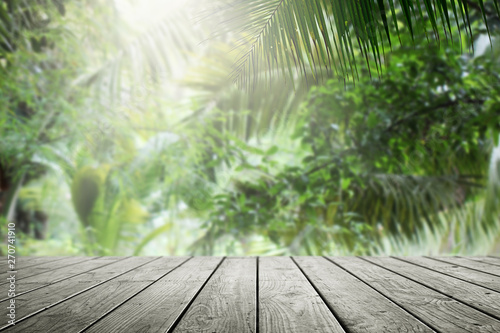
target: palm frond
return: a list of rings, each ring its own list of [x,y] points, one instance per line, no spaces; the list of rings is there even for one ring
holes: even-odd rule
[[[417,230],[421,230],[423,226],[433,227],[441,223],[434,223],[440,212],[459,213],[458,209],[465,201],[465,191],[475,188],[482,188],[482,184],[475,179],[468,176],[420,176],[389,174],[376,174],[367,178],[366,186],[357,190],[358,194],[347,200],[347,210],[359,214],[372,226],[379,229],[381,234],[390,235],[403,235],[411,239]]]
[[[308,69],[313,73],[315,82],[323,71],[335,73],[345,79],[354,79],[358,76],[356,63],[362,56],[369,67],[369,73],[376,72],[380,74],[383,68],[386,48],[393,48],[395,35],[401,43],[409,43],[401,38],[401,29],[408,30],[412,40],[419,37],[433,36],[436,41],[448,40],[452,43],[463,38],[472,39],[471,13],[479,11],[489,34],[489,25],[483,0],[477,2],[466,0],[444,0],[440,1],[422,0],[361,0],[357,1],[327,0],[252,0],[248,1],[235,1],[227,6],[227,18],[221,25],[230,32],[236,29],[247,37],[237,40],[235,48],[240,52],[232,73],[232,78],[239,86],[254,87],[263,67],[270,71],[277,70],[285,77],[294,77],[293,66],[304,72]],[[492,0],[492,4],[498,9],[498,0]]]
[[[204,108],[200,109],[185,118],[184,122],[195,119],[202,115],[207,118],[218,119],[219,127],[247,140],[251,137],[258,137],[268,134],[270,130],[275,129],[280,126],[285,126],[294,119],[301,102],[306,98],[308,92],[307,77],[312,77],[312,72],[306,71],[306,78],[301,72],[288,79],[296,90],[292,95],[286,85],[286,78],[278,75],[277,70],[267,75],[277,75],[276,84],[284,89],[275,88],[271,94],[265,84],[266,78],[262,75],[255,79],[256,85],[252,91],[246,91],[236,88],[232,82],[227,79],[230,74],[231,65],[234,59],[230,52],[230,46],[223,44],[217,44],[212,47],[209,55],[200,59],[200,64],[188,72],[182,83],[193,91],[193,97],[199,105],[211,105],[210,109]]]
[[[484,221],[488,219],[488,213],[485,209],[485,197],[481,195],[479,199],[465,203],[458,211],[443,211],[439,213],[436,219],[437,226],[432,227],[426,224],[421,229],[416,231],[412,238],[406,237],[402,237],[397,234],[386,236],[373,250],[372,255],[435,255],[443,253],[450,254],[484,255],[486,253],[498,253],[498,249],[500,237],[499,229],[497,225],[493,225],[483,228]]]

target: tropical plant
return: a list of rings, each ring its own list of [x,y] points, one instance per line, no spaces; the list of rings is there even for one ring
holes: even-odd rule
[[[44,154],[46,146],[54,143],[68,136],[68,132],[71,128],[72,107],[68,101],[78,103],[85,95],[84,91],[77,92],[68,90],[68,76],[78,71],[79,56],[57,51],[75,47],[71,40],[63,44],[68,35],[60,25],[66,7],[60,2],[35,1],[29,4],[23,1],[1,1],[0,6],[0,106],[2,142],[0,149],[0,209],[3,218],[11,221],[16,210],[16,204],[20,189],[26,182],[41,177],[46,171],[46,167],[39,163],[39,157]],[[38,215],[46,215],[40,211]]]
[[[358,67],[360,68],[361,59],[365,59],[369,75],[375,72],[381,76],[388,51],[396,48],[397,40],[403,45],[414,44],[415,40],[434,38],[434,40],[460,44],[467,42],[472,48],[474,36],[472,30],[478,15],[482,18],[488,35],[491,20],[498,20],[499,11],[498,0],[488,2],[464,0],[433,1],[429,0],[383,0],[337,1],[315,0],[311,1],[299,0],[257,0],[253,1],[229,1],[223,9],[222,31],[239,33],[234,48],[241,52],[235,63],[232,78],[241,86],[254,86],[256,78],[274,72],[293,79],[295,71],[301,71],[307,77],[306,69],[310,69],[314,83],[324,75],[332,74],[345,79],[359,79]],[[407,34],[411,37],[410,41],[404,41],[403,34]],[[396,36],[392,35],[392,30],[396,31]]]
[[[0,159],[4,216],[11,220],[18,192],[25,203],[41,202],[32,186],[50,170],[60,175],[71,189],[74,207],[83,229],[85,252],[97,254],[126,253],[131,243],[138,253],[164,232],[172,232],[172,221],[185,217],[206,221],[207,235],[198,242],[206,253],[214,253],[214,242],[222,237],[236,239],[250,252],[254,233],[275,241],[277,252],[319,253],[336,244],[359,254],[373,249],[372,239],[401,233],[411,238],[416,230],[439,224],[437,216],[467,205],[475,194],[473,188],[484,175],[488,143],[483,126],[495,117],[496,99],[496,81],[469,63],[464,65],[454,55],[473,47],[480,33],[494,34],[498,21],[498,1],[446,0],[380,0],[342,1],[268,0],[196,2],[198,15],[190,7],[154,1],[154,11],[142,12],[133,1],[41,1],[0,0],[0,55],[2,115]],[[436,40],[447,53],[422,56],[422,40]],[[133,206],[137,220],[146,223],[127,223],[118,212]],[[393,98],[394,90],[413,98],[406,105]],[[305,115],[298,113],[313,84],[319,85],[309,96]],[[292,146],[287,130],[297,127],[296,141],[303,145]],[[440,137],[451,128],[465,136],[449,136],[449,142]],[[450,75],[420,75],[429,70],[448,71]],[[428,100],[433,113],[415,101]],[[449,188],[466,193],[460,201]],[[386,160],[377,157],[380,151],[392,153]],[[341,103],[336,113],[327,105]],[[475,122],[468,121],[476,114],[485,114]],[[392,199],[394,209],[382,209]],[[31,191],[19,192],[24,183]],[[423,67],[424,60],[436,67]],[[10,187],[4,192],[4,177]],[[433,210],[430,219],[424,207]],[[462,78],[469,69],[474,75]],[[396,66],[399,58],[405,70]],[[400,51],[412,53],[407,59]],[[387,93],[376,93],[375,86]],[[34,173],[41,164],[43,172]]]
[[[499,64],[492,58],[467,59],[456,55],[456,49],[415,48],[411,54],[403,52],[394,53],[387,70],[389,74],[377,82],[365,79],[345,87],[334,80],[312,89],[306,111],[297,126],[294,138],[300,140],[307,154],[298,165],[283,164],[271,157],[279,150],[275,147],[265,152],[254,147],[246,148],[239,143],[243,155],[262,155],[262,160],[256,165],[240,158],[239,171],[254,176],[249,180],[244,177],[234,188],[215,196],[215,207],[207,223],[208,233],[198,244],[201,250],[210,253],[217,242],[230,235],[239,242],[248,242],[248,237],[257,234],[268,238],[289,253],[321,254],[342,247],[353,253],[376,252],[380,240],[389,235],[417,241],[421,230],[425,228],[441,233],[451,232],[449,226],[443,225],[442,219],[467,221],[460,225],[461,232],[470,235],[480,230],[496,230],[498,219],[497,209],[485,209],[478,220],[465,217],[462,207],[469,207],[483,191],[493,138],[498,136],[498,80]],[[461,234],[461,239],[474,240]]]

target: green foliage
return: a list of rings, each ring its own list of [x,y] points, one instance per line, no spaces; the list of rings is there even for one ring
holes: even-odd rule
[[[0,161],[2,177],[2,189],[6,188],[6,200],[0,203],[2,214],[10,220],[15,210],[18,192],[24,183],[41,176],[46,172],[46,167],[39,161],[44,159],[47,152],[47,147],[65,137],[69,136],[74,128],[74,105],[79,104],[87,96],[85,90],[73,91],[69,85],[70,77],[78,72],[83,60],[79,54],[72,54],[65,51],[78,49],[78,44],[68,36],[63,28],[66,18],[61,16],[64,12],[62,5],[51,5],[45,1],[35,1],[29,6],[24,1],[1,1],[0,6],[2,13],[1,24],[4,29],[0,34],[2,38],[0,45],[0,120],[1,145],[0,150]]]
[[[442,234],[454,239],[446,251],[472,251],[477,236],[492,243],[497,232],[496,190],[490,178],[488,191],[483,191],[492,141],[498,139],[499,63],[489,58],[458,54],[477,44],[477,35],[489,33],[494,37],[498,26],[498,1],[449,0],[445,1],[335,1],[273,0],[190,2],[184,5],[156,0],[149,8],[133,1],[0,1],[0,209],[4,220],[45,213],[48,226],[33,218],[26,223],[48,229],[44,241],[29,231],[20,235],[20,250],[26,254],[84,253],[96,255],[121,254],[184,254],[188,251],[205,254],[276,254],[377,253],[388,247],[401,252],[424,239],[422,232],[434,240]],[[253,89],[239,90],[234,82]],[[192,10],[200,6],[201,17]]]
[[[116,180],[109,165],[103,165],[98,168],[84,167],[76,172],[72,184],[71,189],[73,204],[87,235],[87,241],[84,243],[89,247],[87,250],[89,254],[110,254],[115,253],[118,245],[118,240],[126,238],[124,234],[125,229],[133,229],[134,224],[142,224],[147,218],[147,214],[136,200],[126,195],[126,191],[120,190],[119,185]]]
[[[263,157],[258,166],[241,163],[240,170],[261,171],[266,174],[249,181],[235,181],[235,189],[215,196],[215,207],[207,223],[208,231],[204,241],[211,245],[202,249],[210,253],[217,239],[228,234],[243,242],[252,234],[260,234],[295,254],[319,254],[334,251],[335,247],[347,248],[350,253],[369,253],[374,251],[383,237],[396,235],[416,241],[420,230],[426,227],[442,228],[441,219],[445,211],[449,221],[462,214],[462,206],[477,196],[484,183],[492,140],[490,128],[498,131],[499,110],[490,106],[499,94],[500,85],[498,80],[499,64],[486,57],[473,59],[457,56],[455,50],[430,48],[426,46],[415,48],[412,53],[398,52],[393,54],[385,77],[375,82],[363,78],[355,85],[344,86],[335,81],[313,88],[303,115],[292,138],[299,140],[307,153],[300,165],[290,166],[261,151],[240,149]],[[487,221],[470,220],[465,228],[473,229]],[[276,153],[274,148],[268,153]]]
[[[243,36],[237,40],[235,48],[240,51],[232,76],[233,80],[243,87],[254,87],[257,78],[266,74],[260,69],[265,68],[268,73],[274,71],[285,77],[293,78],[295,70],[307,77],[307,67],[311,72],[310,79],[317,83],[325,75],[330,76],[334,74],[348,80],[356,80],[359,76],[358,70],[364,57],[369,74],[376,73],[380,76],[386,63],[386,52],[396,47],[396,35],[400,44],[407,46],[423,38],[433,38],[437,41],[445,41],[452,44],[467,39],[472,42],[473,17],[477,15],[483,21],[489,36],[491,20],[498,20],[498,1],[494,0],[486,3],[466,0],[445,0],[441,1],[419,0],[361,0],[357,1],[297,0],[253,0],[229,2],[224,11],[221,30],[236,31]],[[408,42],[402,35],[406,35],[410,37]]]

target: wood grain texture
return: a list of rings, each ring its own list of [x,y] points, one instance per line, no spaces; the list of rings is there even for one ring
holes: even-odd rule
[[[500,266],[500,258],[498,257],[493,257],[475,256],[466,256],[468,257],[463,257],[470,260],[479,261],[484,263],[488,263],[488,264]]]
[[[56,258],[48,257],[30,257],[24,261],[23,260],[24,257],[20,257],[18,263],[16,262],[16,270],[22,270],[26,273],[30,273],[31,274],[40,272],[42,270],[41,267],[51,267],[55,268],[64,267],[70,265],[74,263],[86,261],[95,259],[100,258],[95,256],[68,256],[64,257],[54,257]]]
[[[367,285],[357,278],[322,257],[293,257],[305,274],[330,306],[341,323],[351,332],[431,332],[433,331],[414,317]]]
[[[433,258],[434,260],[438,260],[456,265],[462,266],[471,269],[477,270],[489,274],[493,274],[500,278],[500,266],[490,264],[485,262],[470,260],[466,258],[458,257],[446,257],[438,256]]]
[[[500,292],[500,278],[490,274],[460,266],[443,261],[439,261],[423,257],[397,257],[397,259],[401,260],[433,270],[443,274],[458,278],[462,280],[488,288],[498,292]]]
[[[182,313],[189,305],[193,298],[221,262],[222,258],[218,257],[194,257],[132,298],[89,328],[86,332],[156,332],[167,332]]]
[[[54,262],[60,260],[66,259],[69,257],[50,257],[46,258],[40,257],[19,257],[15,258],[14,269],[10,269],[7,257],[3,257],[6,259],[0,259],[0,285],[5,284],[6,279],[8,276],[8,271],[17,271],[17,272],[25,270],[26,268],[41,265],[46,265],[50,262]]]
[[[105,257],[101,258],[93,258],[89,260],[73,262],[69,265],[58,268],[54,270],[49,270],[42,273],[23,278],[18,278],[16,282],[16,294],[20,294],[35,289],[39,288],[52,283],[55,283],[62,280],[108,264],[118,259],[118,257]],[[0,295],[7,295],[8,285],[2,285],[0,288]],[[2,301],[7,297],[2,297]],[[46,264],[50,266],[50,263]]]
[[[19,267],[16,265],[17,274],[16,275],[17,280],[23,279],[43,273],[60,269],[73,265],[87,261],[96,259],[98,257],[67,257],[60,260],[52,261],[45,261],[47,262],[39,261],[33,265],[23,266]],[[7,284],[6,279],[8,275],[6,271],[0,274],[1,281],[0,286]]]
[[[19,279],[16,284],[16,325],[7,325],[7,285],[0,285],[0,309],[0,318],[0,332],[167,332],[245,333],[250,332],[268,333],[293,332],[431,332],[500,332],[500,277],[494,273],[500,266],[496,264],[500,259],[488,257],[441,257],[437,258],[407,257],[394,258],[380,257],[293,257],[231,257],[227,258],[205,257],[101,257],[97,258],[23,257],[23,268],[17,273],[37,274]]]
[[[245,333],[256,332],[256,301],[257,275],[256,264],[257,258],[247,257],[245,258],[229,258],[224,261],[191,305],[173,332],[177,333],[184,332],[232,332]]]
[[[122,263],[125,269],[134,269],[128,272],[76,296],[69,299],[9,328],[7,332],[79,332],[98,320],[103,316],[152,284],[188,259],[188,257],[165,257],[158,259],[147,257],[136,257]],[[122,332],[135,332],[124,329]]]
[[[495,292],[485,288],[451,277],[414,265],[393,258],[371,257],[363,257],[369,261],[378,264],[418,283],[433,289],[447,296],[464,303],[499,319],[500,319],[500,293]]]
[[[33,266],[47,263],[69,258],[68,256],[52,257],[44,257],[22,256],[15,256],[15,270],[18,270]],[[9,270],[8,265],[7,257],[2,257],[0,260],[0,271],[5,271]]]
[[[103,266],[82,274],[73,277],[54,284],[47,285],[39,289],[20,295],[15,298],[17,305],[16,317],[18,321],[29,315],[69,298],[78,293],[88,289],[127,271],[133,269],[142,264],[146,263],[156,258],[150,258],[132,257],[130,258],[121,258],[111,262],[107,265]],[[9,299],[0,303],[0,307],[2,311],[6,313],[6,306],[8,305]]]
[[[266,333],[295,332],[299,333],[316,332],[344,332],[342,327],[323,301],[292,260],[287,257],[260,257],[259,262],[259,333]]]
[[[439,332],[497,332],[500,327],[500,322],[495,319],[464,304],[450,298],[442,294],[378,266],[369,263],[357,258],[329,258],[334,262],[357,276],[378,291]],[[383,263],[386,258],[379,258]]]

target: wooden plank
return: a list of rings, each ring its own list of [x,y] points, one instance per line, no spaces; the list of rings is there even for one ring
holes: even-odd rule
[[[77,275],[81,274],[94,269],[108,264],[119,259],[119,257],[103,257],[101,258],[95,258],[81,262],[74,262],[67,266],[58,267],[57,270],[44,272],[39,274],[24,278],[17,278],[16,283],[16,294],[18,295],[62,280]],[[7,290],[9,289],[9,285],[0,285],[0,295],[7,295]],[[2,300],[6,299],[2,296]],[[20,275],[21,271],[17,273]]]
[[[484,261],[484,257],[448,258],[372,258],[331,258],[335,263],[319,257],[273,258],[259,258],[260,264],[256,267],[256,258],[227,258],[218,266],[220,258],[195,258],[183,263],[188,258],[164,257],[159,259],[135,257],[118,262],[116,257],[95,258],[68,266],[62,266],[54,271],[40,271],[40,267],[49,267],[51,258],[35,259],[37,275],[18,280],[17,286],[26,292],[16,298],[18,322],[5,330],[15,332],[166,332],[337,332],[436,331],[449,332],[500,332],[500,306],[499,277],[482,271],[500,266]],[[6,299],[0,301],[0,307],[6,308]],[[460,265],[445,260],[461,260]],[[0,315],[6,318],[6,310],[1,310]],[[465,264],[480,268],[467,268]],[[256,281],[257,269],[260,281]]]
[[[24,294],[18,295],[15,299],[17,305],[16,316],[17,321],[46,307],[50,307],[64,299],[111,279],[140,265],[158,259],[155,258],[131,257],[132,258],[122,258],[116,261],[109,261],[109,264],[95,269],[91,271],[73,277]],[[5,300],[0,303],[0,307],[6,315],[6,311],[9,300]]]
[[[500,266],[494,265],[480,261],[467,259],[468,258],[456,257],[447,257],[440,256],[436,257],[432,257],[432,259],[441,261],[453,264],[480,271],[500,277]]]
[[[500,294],[480,286],[474,285],[449,276],[392,258],[374,257],[364,257],[366,260],[382,266],[418,283],[422,284],[452,298],[486,313],[500,320]]]
[[[189,258],[187,257],[163,257],[153,261],[151,257],[134,257],[120,263],[124,266],[123,274],[84,292],[68,298],[61,302],[53,305],[49,308],[24,320],[9,328],[8,332],[80,332],[103,316],[115,309],[138,293],[152,285],[156,281],[170,272]],[[155,296],[167,297],[170,295],[161,293]],[[131,314],[130,317],[135,317],[139,314]],[[163,318],[160,313],[158,319]],[[125,329],[121,332],[130,332]],[[144,265],[137,267],[138,263]]]
[[[79,257],[73,256],[75,257],[67,256],[50,257],[42,256],[44,257],[38,256],[31,256],[27,257],[21,256],[20,257],[16,257],[16,264],[15,262],[16,269],[21,269],[33,266],[61,260],[71,258],[86,258],[84,257]]]
[[[73,265],[86,261],[95,259],[97,257],[67,257],[60,260],[54,261],[47,260],[43,261],[38,261],[32,265],[27,266],[29,267],[24,267],[18,268],[16,265],[16,272],[17,270],[16,279],[19,280],[24,279],[42,273],[59,269],[64,268],[68,266]],[[1,285],[7,284],[9,282],[5,282],[9,274],[10,273],[4,272],[6,273],[0,273],[0,277]]]
[[[195,257],[152,284],[88,328],[85,332],[139,332],[143,333],[150,332],[167,332],[188,307],[195,296],[214,272],[223,259],[219,257]],[[113,288],[110,292],[117,292]]]
[[[468,257],[463,257],[470,260],[479,261],[485,263],[487,263],[493,265],[500,266],[500,258],[496,257],[492,257],[488,256],[489,257],[479,256],[466,256]]]
[[[60,260],[68,258],[68,256],[52,257],[41,257],[27,256],[29,257],[23,256],[15,256],[15,269],[18,270],[37,265],[43,264]],[[0,271],[5,271],[9,270],[8,265],[8,261],[7,257],[3,257],[0,261]]]
[[[23,276],[23,278],[46,272],[50,269],[52,271],[67,267],[88,261],[93,260],[100,258],[105,259],[109,257],[89,257],[82,256],[78,257],[67,257],[60,260],[54,261],[39,261],[38,264],[20,268],[20,272]]]
[[[443,261],[439,261],[423,257],[397,257],[397,259],[401,260],[433,270],[443,274],[458,278],[462,280],[488,288],[498,292],[500,292],[500,278],[490,274],[485,273]]]
[[[396,303],[434,329],[441,332],[498,332],[500,328],[500,321],[457,301],[415,282],[378,266],[369,263],[357,258],[345,258],[329,257],[335,263],[347,270]],[[378,262],[385,262],[387,258],[378,258]],[[401,330],[393,330],[398,333]]]
[[[256,331],[256,305],[257,275],[256,264],[257,258],[253,257],[245,257],[241,258],[227,258],[221,265],[191,305],[174,330],[174,332],[234,332],[243,333]]]
[[[342,325],[350,332],[432,332],[432,330],[417,319],[357,278],[322,257],[294,257],[294,259],[333,311]]]
[[[270,332],[274,333],[285,332],[295,332],[299,333],[314,332],[344,332],[342,327],[324,302],[292,260],[288,257],[261,257],[259,261],[259,333]]]

